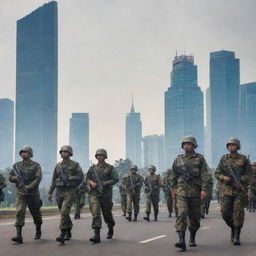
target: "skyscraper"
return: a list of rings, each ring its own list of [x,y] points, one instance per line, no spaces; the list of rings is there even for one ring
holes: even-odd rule
[[[161,173],[164,171],[164,136],[162,135],[151,135],[143,137],[143,163],[144,167],[148,167],[151,165],[155,165],[156,167],[158,172]]]
[[[239,97],[240,75],[240,68],[239,59],[235,58],[235,52],[227,51],[219,51],[210,53],[210,99],[210,112],[211,136],[212,168],[216,165],[220,158],[226,151],[226,142],[229,137],[239,137]]]
[[[241,147],[242,153],[250,155],[251,162],[252,161],[256,161],[256,82],[251,82],[253,83],[242,84],[241,87],[241,105],[240,103],[241,109],[241,119],[240,117],[241,123]]]
[[[134,106],[132,102],[132,104],[131,109],[129,113],[126,114],[126,158],[130,159],[133,163],[140,167],[142,166],[141,162],[142,154],[141,146],[142,140],[142,124],[140,118],[140,113],[135,112]]]
[[[181,139],[186,135],[193,135],[197,140],[199,145],[198,152],[203,153],[204,151],[204,120],[203,93],[198,85],[197,76],[197,67],[194,63],[194,57],[192,56],[180,55],[182,56],[176,56],[173,62],[170,78],[171,78],[170,86],[165,93],[165,164],[165,168],[170,168],[171,165],[176,155],[181,153]]]
[[[6,98],[4,99],[0,99],[0,153],[1,151],[0,158],[0,169],[4,169],[11,166],[13,164],[13,160],[14,138],[14,102],[11,100]]]
[[[72,113],[72,117],[70,119],[70,131],[69,142],[72,147],[73,147],[74,157],[75,160],[78,161],[84,172],[87,172],[89,167],[89,114],[87,113]]]
[[[57,143],[57,85],[58,81],[57,48],[58,40],[57,17],[57,3],[53,1],[42,6],[23,18],[17,21],[17,40],[16,73],[16,160],[19,159],[18,153],[21,146],[28,145],[32,147],[34,151],[34,159],[42,165],[44,181],[48,183],[52,174],[55,163],[56,165]]]

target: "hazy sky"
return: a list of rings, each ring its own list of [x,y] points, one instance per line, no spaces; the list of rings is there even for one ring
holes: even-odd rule
[[[188,54],[192,53],[195,57],[195,62],[198,66],[198,72],[199,84],[204,92],[209,85],[209,52],[224,49],[235,51],[241,63],[241,83],[256,81],[256,0],[250,0],[113,0],[58,0],[59,18],[59,134],[58,141],[59,145],[68,143],[69,121],[72,112],[90,112],[90,154],[92,160],[96,148],[105,147],[109,153],[110,162],[125,156],[125,115],[130,109],[132,92],[134,96],[135,109],[140,112],[143,124],[143,136],[153,134],[161,134],[164,130],[164,93],[169,85],[169,74],[175,51]],[[15,72],[16,20],[21,18],[46,2],[39,0],[1,0],[0,11],[0,97],[15,98]]]

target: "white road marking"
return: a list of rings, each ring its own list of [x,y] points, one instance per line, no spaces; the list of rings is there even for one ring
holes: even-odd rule
[[[159,235],[161,236],[157,236],[146,240],[140,241],[139,242],[139,243],[144,244],[152,241],[166,237],[166,235]]]
[[[210,226],[208,226],[200,228],[200,230],[205,230],[211,228]]]

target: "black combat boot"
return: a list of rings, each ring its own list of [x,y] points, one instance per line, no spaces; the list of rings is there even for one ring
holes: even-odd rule
[[[126,218],[130,223],[132,220],[132,213],[129,212],[127,217]]]
[[[231,227],[231,242],[235,242],[234,241],[235,232],[234,227]]]
[[[36,240],[40,239],[42,234],[41,227],[41,225],[40,225],[36,227],[36,232],[34,238]]]
[[[192,247],[196,247],[197,245],[195,241],[196,235],[196,231],[191,231],[190,234],[190,241],[189,246]]]
[[[146,213],[146,217],[143,218],[143,219],[148,221],[149,223],[150,219],[150,213]]]
[[[65,240],[69,241],[72,237],[71,229],[67,229],[66,231],[64,240]]]
[[[179,243],[178,241],[175,245],[175,247],[182,249],[182,251],[185,251],[186,250],[185,235],[185,231],[178,231],[179,239]]]
[[[78,213],[74,215],[75,220],[76,219],[80,219],[80,213]]]
[[[92,244],[100,243],[101,242],[100,237],[100,228],[95,228],[94,231],[94,235],[95,233],[94,237],[90,238],[90,242],[94,243]]]
[[[61,233],[60,236],[56,238],[56,241],[62,243],[60,244],[64,244],[65,240],[66,230],[61,229]]]
[[[241,228],[240,227],[236,227],[235,229],[234,227],[234,239],[233,244],[236,245],[240,245],[241,244],[240,241],[240,236]]]
[[[134,218],[133,221],[136,222],[137,220],[137,214],[134,214]]]
[[[154,213],[154,221],[158,221],[158,213]]]
[[[112,239],[113,235],[114,235],[114,231],[113,227],[109,227],[108,234],[107,235],[107,239]]]
[[[125,217],[126,217],[126,212],[124,211],[122,216]]]
[[[169,218],[173,217],[172,216],[172,212],[169,213]]]
[[[15,237],[12,238],[12,241],[17,243],[22,244],[23,243],[22,232],[22,226],[16,226],[16,233],[17,233]]]

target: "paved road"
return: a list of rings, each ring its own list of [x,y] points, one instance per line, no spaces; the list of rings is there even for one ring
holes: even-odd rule
[[[43,256],[47,255],[62,256],[86,255],[95,256],[140,256],[144,255],[151,256],[180,255],[196,255],[223,256],[231,255],[256,256],[256,213],[246,213],[246,222],[241,236],[243,245],[239,247],[233,246],[229,240],[229,231],[220,216],[220,209],[217,203],[213,203],[211,207],[211,211],[207,218],[202,221],[197,241],[199,247],[193,248],[188,248],[187,252],[181,253],[173,246],[177,239],[177,235],[174,228],[175,218],[168,218],[165,208],[161,209],[158,222],[152,222],[148,223],[142,220],[144,212],[141,212],[138,223],[129,223],[122,217],[120,212],[115,212],[116,226],[114,240],[109,240],[105,239],[107,231],[106,225],[102,230],[102,244],[93,245],[88,241],[92,233],[90,226],[91,218],[90,214],[84,214],[80,220],[74,220],[73,239],[67,242],[65,246],[61,246],[55,241],[58,231],[59,216],[44,218],[43,233],[42,239],[38,241],[33,240],[34,230],[34,226],[29,218],[24,230],[24,244],[20,245],[15,245],[9,240],[15,233],[13,225],[13,221],[0,221],[0,256],[10,256],[14,255],[31,256]]]

